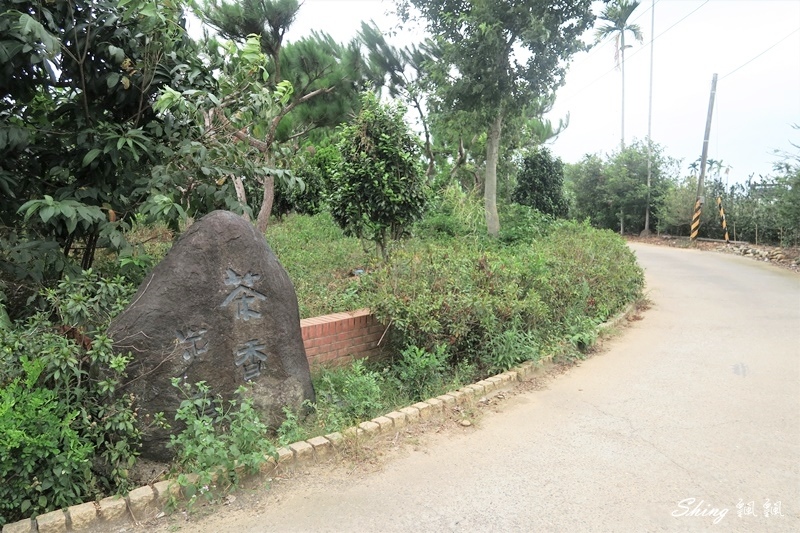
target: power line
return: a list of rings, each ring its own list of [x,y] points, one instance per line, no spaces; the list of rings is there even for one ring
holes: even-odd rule
[[[709,3],[710,0],[706,0],[705,2],[683,17],[669,27],[658,35],[652,40],[656,40],[668,32],[704,6]],[[640,48],[630,55],[628,58],[629,59],[636,56],[644,48]]]
[[[784,37],[763,51],[725,75],[720,78],[720,81],[726,78],[757,59],[786,40],[794,34],[800,31],[800,27],[795,29]]]

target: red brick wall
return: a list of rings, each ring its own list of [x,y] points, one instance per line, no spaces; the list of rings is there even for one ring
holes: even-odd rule
[[[387,341],[385,336],[379,347],[378,343],[384,334],[386,328],[378,322],[367,308],[355,311],[321,316],[301,320],[302,335],[309,364],[312,367],[322,364],[327,365],[339,365],[356,359],[379,356]]]

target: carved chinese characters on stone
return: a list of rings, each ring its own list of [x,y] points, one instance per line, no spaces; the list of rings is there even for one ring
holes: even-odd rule
[[[239,346],[235,354],[235,358],[234,362],[236,367],[243,367],[244,373],[244,380],[249,381],[259,376],[261,372],[261,363],[267,361],[267,356],[264,352],[266,345],[260,344],[258,340],[251,340]]]
[[[233,269],[227,269],[226,273],[227,277],[224,281],[225,285],[236,287],[229,294],[222,304],[222,307],[227,307],[235,302],[236,304],[236,317],[246,321],[252,318],[260,318],[262,314],[251,308],[257,300],[266,300],[266,297],[253,289],[253,285],[260,277],[249,272],[242,276],[238,275]]]
[[[227,296],[220,306],[224,308],[236,303],[236,320],[242,320],[246,321],[261,318],[262,314],[253,308],[257,301],[266,300],[265,296],[254,289],[254,284],[260,279],[260,275],[252,273],[248,270],[246,274],[240,275],[232,269],[228,267],[224,281],[225,286],[233,286],[234,288]],[[237,346],[234,352],[234,363],[236,367],[242,367],[244,381],[249,381],[261,375],[262,362],[267,362],[267,356],[264,352],[266,344],[257,339],[253,339]]]
[[[183,351],[182,356],[185,362],[192,362],[198,356],[208,352],[208,341],[203,338],[207,331],[206,329],[187,329],[183,331],[177,329],[176,336],[179,346]]]

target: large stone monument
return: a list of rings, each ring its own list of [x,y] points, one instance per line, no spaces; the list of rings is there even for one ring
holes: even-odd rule
[[[135,394],[140,423],[144,427],[142,457],[167,461],[174,454],[166,447],[171,432],[180,430],[173,417],[184,396],[171,382],[174,377],[191,384],[203,381],[226,400],[233,398],[238,387],[247,383],[255,406],[272,428],[283,419],[283,406],[298,410],[305,400],[315,401],[301,333],[298,305],[293,285],[263,236],[245,219],[230,212],[216,210],[194,223],[179,239],[164,259],[143,283],[127,308],[113,322],[109,332],[117,352],[130,352],[134,355],[122,392]],[[172,429],[168,430],[148,426],[157,412],[163,412]]]

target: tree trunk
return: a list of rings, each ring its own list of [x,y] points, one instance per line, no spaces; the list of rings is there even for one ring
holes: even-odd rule
[[[457,157],[450,171],[450,176],[451,180],[454,179],[460,167],[466,159],[466,155],[462,136],[459,136],[459,144]]]
[[[621,150],[624,150],[625,146],[625,134],[624,130],[625,126],[625,32],[622,30],[621,37],[621,68],[622,88],[621,95],[622,93],[621,108]]]
[[[271,214],[274,198],[274,176],[270,175],[267,175],[264,182],[264,193],[261,206],[257,218],[256,227],[259,232],[263,234],[267,228]]]
[[[245,191],[242,180],[240,176],[234,176],[232,179],[234,186],[237,198],[240,204],[244,206],[248,205]],[[243,215],[247,220],[251,220],[246,210]]]
[[[487,156],[484,187],[485,211],[488,234],[491,236],[497,236],[500,228],[496,202],[497,180],[497,168],[503,116],[500,110],[496,117],[489,127],[487,138]]]
[[[424,112],[423,111],[422,106],[418,99],[413,95],[409,93],[416,109],[417,109],[423,129],[424,137],[424,149],[426,156],[428,159],[428,164],[425,177],[432,178],[435,172],[435,168],[434,157],[431,144],[430,134]]]

